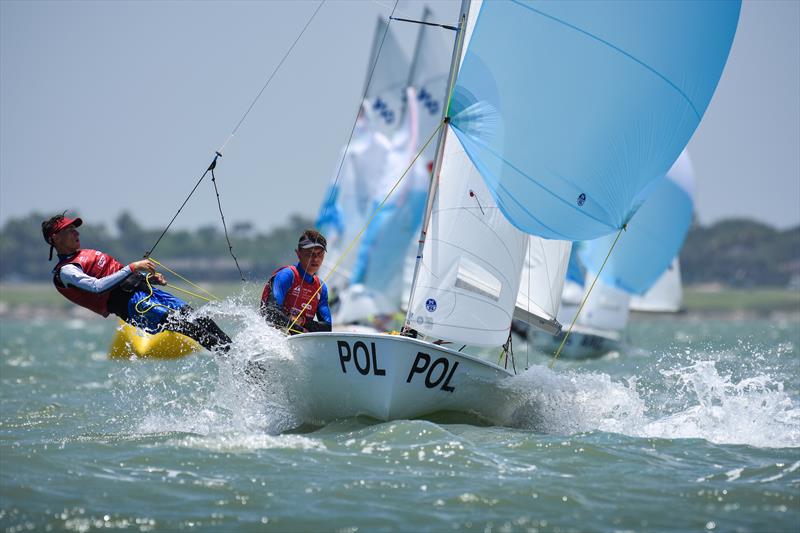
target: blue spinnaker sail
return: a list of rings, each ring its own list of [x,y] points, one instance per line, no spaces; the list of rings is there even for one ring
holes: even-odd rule
[[[627,223],[690,139],[712,97],[732,44],[740,9],[740,1],[579,1],[559,2],[500,0],[483,3],[459,74],[450,107],[451,124],[506,217],[521,230],[547,238],[589,240],[614,232]]]
[[[573,242],[571,248],[569,261],[567,266],[566,279],[582,287],[584,286],[585,272],[585,268],[582,264],[579,257],[581,242]]]
[[[644,294],[667,269],[681,248],[692,219],[694,181],[692,167],[685,150],[667,174],[666,178],[658,181],[653,191],[629,223],[627,229],[619,240],[601,273],[600,279],[607,284],[633,294]],[[582,264],[593,274],[598,272],[617,235],[609,235],[583,244],[579,253]]]

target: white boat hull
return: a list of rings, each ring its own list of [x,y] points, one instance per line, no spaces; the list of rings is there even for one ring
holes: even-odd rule
[[[491,421],[504,404],[505,389],[499,386],[513,374],[501,367],[469,355],[423,341],[397,335],[337,332],[299,334],[287,339],[296,365],[302,375],[293,388],[295,392],[294,407],[306,423],[326,423],[333,420],[365,415],[379,420],[410,419],[446,411],[470,414]]]

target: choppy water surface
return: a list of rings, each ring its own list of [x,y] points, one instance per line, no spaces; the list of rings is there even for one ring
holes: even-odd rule
[[[796,321],[732,321],[679,318],[638,319],[629,328],[631,350],[589,363],[560,362],[550,371],[546,360],[516,341],[517,368],[529,367],[514,378],[513,389],[523,407],[494,427],[463,425],[447,418],[383,423],[359,419],[346,420],[321,428],[299,427],[292,400],[291,357],[280,337],[252,316],[227,312],[224,306],[215,311],[235,334],[234,357],[222,361],[205,352],[174,361],[109,361],[105,354],[115,326],[112,320],[0,322],[0,524],[6,531],[122,529],[137,530],[392,530],[601,531],[640,530],[797,531],[800,520],[800,324]],[[256,389],[242,377],[243,361],[267,347],[274,379],[266,390]]]

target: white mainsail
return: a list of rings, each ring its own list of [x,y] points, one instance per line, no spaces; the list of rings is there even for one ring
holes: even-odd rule
[[[456,135],[448,135],[445,143],[438,188],[434,201],[420,268],[409,307],[408,322],[411,327],[428,336],[476,346],[499,346],[507,340],[518,291],[529,236],[511,225],[496,206],[479,173],[463,150]]]

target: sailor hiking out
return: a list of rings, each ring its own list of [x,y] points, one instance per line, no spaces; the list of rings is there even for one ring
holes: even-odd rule
[[[231,340],[211,319],[205,317],[189,318],[191,307],[184,301],[165,291],[152,287],[151,284],[166,285],[164,275],[155,271],[154,261],[146,259],[124,265],[110,255],[97,250],[82,249],[77,228],[82,224],[82,218],[70,218],[61,213],[41,223],[44,240],[50,245],[50,260],[54,248],[58,255],[58,263],[52,271],[54,284],[57,291],[70,301],[105,317],[113,313],[125,321],[150,333],[155,333],[166,330],[176,332],[192,338],[209,350],[228,351]]]

